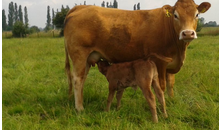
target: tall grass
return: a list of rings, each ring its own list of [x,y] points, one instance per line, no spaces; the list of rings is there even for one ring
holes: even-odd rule
[[[193,41],[188,48],[186,61],[180,72],[176,76],[176,80],[174,92],[175,96],[173,99],[169,99],[166,93],[166,99],[168,119],[164,119],[158,108],[159,124],[153,124],[151,120],[151,113],[142,93],[139,88],[136,92],[130,88],[125,90],[122,100],[122,106],[120,110],[116,112],[116,101],[114,99],[110,112],[104,112],[107,103],[108,87],[108,83],[103,75],[99,73],[97,67],[91,68],[84,86],[84,103],[85,111],[79,114],[74,108],[74,99],[68,100],[68,89],[67,80],[64,69],[64,42],[63,38],[45,38],[3,39],[2,50],[2,115],[3,129],[56,129],[77,129],[75,130],[88,129],[154,129],[177,130],[210,129],[215,130],[219,128],[218,122],[219,112],[218,114],[219,104],[219,55],[219,45],[218,36],[204,36]]]
[[[203,27],[201,31],[199,32],[198,33],[199,36],[218,36],[219,34],[219,27]]]
[[[60,37],[60,30],[51,30],[47,32],[45,32],[43,31],[30,34],[28,34],[27,33],[26,38],[49,38],[56,37]],[[8,38],[13,38],[13,35],[11,31],[5,31],[2,33],[2,37],[3,39]]]

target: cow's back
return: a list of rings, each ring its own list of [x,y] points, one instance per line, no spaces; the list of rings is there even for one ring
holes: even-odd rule
[[[154,51],[158,51],[160,41],[161,30],[155,28],[155,27],[160,28],[161,24],[157,24],[153,21],[161,21],[155,19],[161,18],[156,15],[161,13],[159,9],[152,10],[148,11],[131,11],[115,9],[111,9],[94,6],[86,6],[80,7],[79,5],[78,9],[72,9],[66,18],[66,23],[65,27],[64,34],[66,40],[70,40],[74,47],[88,47],[93,51],[99,52],[102,56],[104,58],[112,62],[116,62],[129,61],[137,59],[142,58],[148,54],[148,50]]]

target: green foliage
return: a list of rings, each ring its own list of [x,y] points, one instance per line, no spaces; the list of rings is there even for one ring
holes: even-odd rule
[[[23,16],[22,7],[23,6],[19,5],[19,12],[18,10],[19,16],[19,21],[23,23]]]
[[[55,13],[53,8],[52,10],[52,28],[53,30],[55,26],[53,20],[55,17]]]
[[[67,14],[69,10],[68,5],[67,8],[64,8],[62,5],[61,12],[57,12],[54,19],[53,20],[53,24],[57,27],[55,28],[61,29],[60,36],[64,36],[63,35],[64,21]]]
[[[46,27],[44,29],[46,32],[52,29],[51,22],[50,10],[50,6],[47,6],[47,20]]]
[[[117,0],[114,0],[113,4],[113,8],[118,8],[118,4]]]
[[[27,31],[25,25],[24,26],[23,22],[20,21],[16,21],[13,27],[13,28],[12,32],[14,37],[25,37]]]
[[[137,6],[137,10],[140,10],[140,3],[138,3]]]
[[[15,8],[14,15],[14,21],[18,21],[19,20],[18,17],[19,13],[18,15],[18,7],[16,2],[15,5],[14,10]]]
[[[134,4],[133,10],[140,10],[140,3],[136,4],[138,5]]]
[[[101,7],[105,7],[105,2],[104,0],[101,4]]]
[[[9,2],[9,8],[8,12],[9,10],[8,19],[8,30],[12,30],[14,22],[14,6],[12,1],[10,4]]]
[[[2,31],[6,31],[7,27],[6,19],[5,10],[3,8],[2,13]]]
[[[32,33],[36,33],[40,32],[40,29],[36,26],[32,26],[32,28],[31,26],[29,30],[31,30],[28,32]]]
[[[196,32],[200,32],[203,26],[203,23],[199,20],[198,19],[197,24]]]
[[[24,15],[25,25],[27,29],[28,27],[29,24],[28,23],[29,20],[28,19],[27,7],[25,5],[24,10]]]
[[[207,130],[215,130],[219,128],[219,40],[219,36],[203,36],[193,41],[188,48],[185,62],[181,70],[176,76],[176,81],[174,89],[175,98],[169,99],[165,92],[166,105],[169,118],[163,119],[162,114],[158,109],[159,124],[152,124],[150,110],[140,89],[135,92],[130,88],[125,90],[122,100],[122,106],[120,110],[116,112],[116,100],[114,99],[110,112],[103,112],[106,106],[108,93],[108,83],[104,76],[98,72],[97,67],[91,67],[84,86],[84,103],[85,111],[78,114],[74,108],[74,99],[68,100],[68,85],[65,73],[64,66],[65,59],[63,38],[47,38],[3,39],[2,44],[2,129],[29,129],[56,129],[54,130],[65,129],[73,130],[92,129],[104,130],[111,129],[136,129],[181,130],[192,130],[196,129]]]

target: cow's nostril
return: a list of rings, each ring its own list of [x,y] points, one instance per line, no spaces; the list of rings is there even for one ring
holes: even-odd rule
[[[191,35],[193,36],[194,34],[194,30]]]
[[[181,33],[184,35],[182,36],[186,36],[185,32]]]

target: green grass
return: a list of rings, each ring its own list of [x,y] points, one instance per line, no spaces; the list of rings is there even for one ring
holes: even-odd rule
[[[63,38],[43,38],[3,39],[2,44],[2,129],[11,130],[50,129],[56,130],[65,129],[69,130],[96,129],[100,130],[107,129],[147,129],[184,130],[208,130],[210,129],[215,130],[219,128],[219,53],[219,36],[203,36],[193,41],[188,48],[185,63],[180,72],[176,76],[176,80],[174,92],[175,96],[173,99],[169,99],[166,93],[166,99],[168,119],[164,119],[161,112],[158,112],[159,120],[159,124],[153,124],[151,120],[151,114],[148,106],[139,88],[136,93],[130,88],[126,89],[122,99],[122,106],[120,110],[116,112],[116,100],[114,99],[110,112],[103,112],[106,106],[108,91],[108,83],[104,76],[99,73],[96,67],[91,68],[84,87],[84,105],[85,109],[82,113],[78,114],[74,108],[74,99],[68,100],[68,86],[64,68],[64,42]]]

